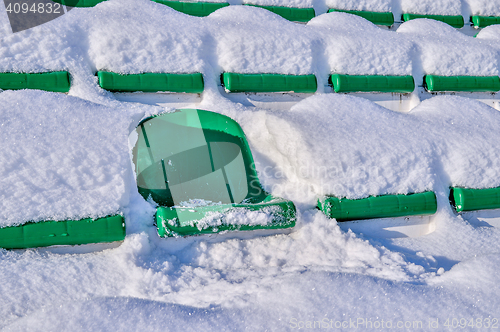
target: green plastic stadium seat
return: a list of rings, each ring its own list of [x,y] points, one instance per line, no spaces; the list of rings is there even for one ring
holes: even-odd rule
[[[436,15],[416,14],[406,13],[402,15],[402,19],[404,22],[415,19],[422,18],[431,19],[443,22],[448,24],[455,28],[462,28],[464,25],[464,21],[462,16],[460,15]]]
[[[315,12],[313,8],[298,8],[278,6],[265,6],[250,4],[246,4],[246,5],[258,7],[263,8],[272,12],[290,21],[297,22],[307,22],[315,17]]]
[[[5,90],[35,89],[56,92],[61,92],[65,93],[69,92],[70,86],[70,77],[68,71],[59,71],[57,72],[35,73],[0,73],[0,89]]]
[[[77,245],[93,243],[111,242],[124,240],[125,236],[125,224],[122,215],[116,215],[93,220],[91,219],[56,221],[46,221],[34,223],[30,222],[23,225],[17,226],[0,228],[0,247],[6,249],[20,249],[58,245]]]
[[[391,26],[394,24],[394,17],[392,12],[379,12],[365,11],[349,10],[345,10],[330,8],[327,13],[334,12],[343,12],[355,15],[362,17],[376,25]]]
[[[490,209],[500,209],[500,187],[495,188],[481,189],[475,189],[461,188],[455,187],[451,188],[450,195],[450,202],[455,208],[457,212]]]
[[[114,92],[134,92],[138,91],[147,92],[157,92],[161,91],[193,93],[202,93],[204,88],[203,77],[201,73],[185,74],[155,73],[130,74],[124,75],[100,70],[97,74],[100,86],[104,89]]]
[[[476,28],[483,28],[492,25],[496,24],[500,24],[500,16],[482,16],[474,15],[476,16],[471,16],[471,20],[470,20]]]
[[[229,230],[275,229],[294,227],[296,219],[296,211],[293,202],[273,197],[263,190],[258,179],[250,149],[240,126],[231,118],[217,113],[193,109],[186,109],[149,118],[141,122],[134,133],[136,140],[132,153],[137,177],[138,192],[146,199],[150,199],[159,204],[156,215],[158,234],[162,237],[180,236],[213,233]],[[264,222],[247,221],[236,223],[227,217],[233,213],[255,213],[255,211],[262,212],[266,217]]]
[[[248,74],[230,73],[226,72],[221,75],[221,81],[227,91],[232,92],[285,92],[308,93],[314,93],[317,89],[317,83],[315,75],[294,75],[272,74]]]
[[[341,199],[331,196],[318,201],[318,206],[328,217],[337,219],[337,221],[344,221],[368,219],[396,217],[418,215],[429,215],[434,214],[437,210],[437,202],[434,192],[419,193],[406,195],[392,195],[374,196],[366,198],[354,200],[348,199]]]
[[[392,76],[370,75],[350,75],[332,74],[330,78],[330,83],[333,87],[335,92],[339,93],[358,92],[369,92],[402,93],[411,93],[415,87],[414,81],[412,76]]]
[[[427,75],[424,78],[424,85],[429,92],[444,91],[480,92],[495,92],[500,90],[500,78],[497,76],[449,76]]]
[[[159,0],[152,0],[158,3],[166,5],[178,11],[188,15],[202,17],[207,16],[219,9],[228,6],[230,4],[222,2],[223,3],[217,2],[183,2],[179,1]]]

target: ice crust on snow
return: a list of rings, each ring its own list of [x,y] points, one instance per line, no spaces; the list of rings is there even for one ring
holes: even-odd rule
[[[397,33],[402,34],[416,44],[418,51],[414,58],[413,69],[416,82],[422,79],[424,74],[451,76],[455,75],[498,76],[498,70],[499,66],[498,61],[499,55],[498,51],[494,49],[482,40],[467,36],[459,32],[455,29],[447,24],[438,21],[425,19],[416,19],[404,23],[398,28]]]

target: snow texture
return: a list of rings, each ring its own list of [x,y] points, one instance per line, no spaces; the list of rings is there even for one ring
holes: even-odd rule
[[[497,27],[486,28],[474,40],[439,22],[419,20],[404,23],[397,32],[384,31],[361,19],[342,13],[325,14],[304,25],[292,24],[274,14],[250,7],[224,8],[206,18],[189,17],[147,0],[109,0],[93,8],[75,8],[60,18],[35,28],[14,34],[7,31],[0,38],[0,71],[32,72],[69,69],[72,85],[69,95],[36,91],[5,91],[0,93],[0,225],[12,225],[32,220],[94,217],[123,212],[128,227],[125,241],[114,248],[103,245],[45,248],[0,252],[0,329],[7,331],[138,331],[176,331],[293,330],[320,322],[331,324],[362,320],[357,329],[378,330],[376,323],[422,322],[405,330],[427,331],[435,321],[440,331],[448,319],[463,318],[484,324],[500,318],[499,274],[500,254],[500,230],[455,214],[447,201],[450,185],[480,188],[500,186],[500,113],[472,99],[444,95],[426,100],[408,114],[394,113],[362,98],[321,92],[302,101],[286,112],[247,107],[223,97],[215,84],[222,70],[267,71],[290,73],[315,73],[323,82],[333,70],[353,74],[414,74],[416,79],[426,73],[449,75],[498,75]],[[262,186],[273,195],[295,200],[298,222],[290,233],[264,237],[252,232],[160,240],[153,225],[155,208],[137,193],[127,142],[129,133],[146,116],[172,110],[164,107],[118,102],[114,95],[99,88],[94,74],[97,69],[131,72],[154,71],[203,72],[206,88],[198,107],[228,115],[240,123],[248,138]],[[435,232],[419,238],[383,239],[342,231],[335,220],[330,220],[315,208],[317,198],[325,193],[354,198],[377,194],[414,192],[434,189],[438,200]],[[244,218],[256,216],[235,214],[233,218]]]
[[[390,12],[392,8],[391,4],[392,0],[360,0],[362,1],[354,0],[347,0],[349,1],[341,0],[326,0],[326,5],[330,8],[340,9],[345,10],[357,10],[379,12]]]
[[[472,15],[493,16],[500,16],[500,0],[463,0],[464,7],[466,5],[468,10]]]
[[[413,69],[414,77],[416,81],[421,79],[425,74],[429,74],[449,76],[458,75],[485,76],[498,75],[499,62],[498,64],[499,55],[498,51],[494,49],[482,40],[467,36],[459,32],[447,24],[435,20],[421,19],[416,19],[404,23],[398,28],[397,32],[405,36],[411,40],[417,45],[418,53],[414,58]]]
[[[411,0],[401,0],[401,8],[404,13],[424,14],[439,15],[461,15],[462,11],[462,5],[460,0],[417,0],[419,1]]]

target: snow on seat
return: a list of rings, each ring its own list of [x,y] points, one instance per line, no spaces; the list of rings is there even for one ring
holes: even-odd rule
[[[143,120],[131,135],[133,161],[135,168],[139,193],[146,199],[151,199],[159,205],[156,215],[158,233],[161,237],[170,236],[180,236],[219,232],[229,230],[244,230],[290,228],[296,224],[295,207],[292,202],[273,197],[262,189],[255,168],[251,152],[241,127],[231,118],[217,113],[193,109],[186,109],[168,113]]]
[[[107,0],[51,0],[53,1],[61,4],[66,6],[75,7],[93,7],[102,2]]]
[[[125,224],[123,216],[119,215],[106,217],[93,220],[89,218],[80,220],[48,221],[33,223],[27,223],[19,226],[15,226],[0,228],[0,248],[9,249],[21,249],[59,245],[77,245],[108,242],[123,241],[125,237]]]
[[[464,0],[464,4],[467,5],[470,12],[470,20],[476,29],[485,27],[496,24],[500,24],[500,0]]]
[[[315,75],[294,75],[272,74],[249,74],[227,73],[222,73],[221,79],[226,91],[231,92],[284,92],[307,93],[314,93],[317,89],[317,83]]]
[[[431,215],[437,212],[437,202],[434,192],[428,191],[427,192],[404,195],[391,195],[373,196],[356,200],[348,199],[341,199],[331,196],[318,200],[318,208],[324,212],[329,218],[334,218],[338,221],[345,221],[369,219],[380,218],[385,218],[420,215]]]
[[[265,9],[270,11],[290,21],[297,22],[307,22],[315,17],[315,13],[314,8],[298,8],[279,6],[269,6],[253,4],[248,3],[245,5],[253,6]]]
[[[404,13],[402,16],[402,20],[405,22],[410,20],[422,18],[440,21],[450,25],[451,26],[459,29],[463,27],[464,25],[464,21],[462,16],[460,15],[440,15],[422,14]]]
[[[33,73],[16,73],[10,72],[4,73],[0,73],[0,89],[5,90],[35,89],[56,92],[61,92],[65,93],[69,92],[70,86],[70,77],[68,71],[59,71],[55,72]]]
[[[229,3],[223,2],[185,2],[181,1],[159,0],[152,0],[158,3],[166,5],[178,11],[188,15],[202,17],[207,16],[219,9],[224,7],[229,6]]]
[[[313,44],[318,38],[308,26],[294,23],[266,10],[252,6],[231,6],[222,9],[206,18],[211,23],[217,23],[218,29],[212,31],[216,44],[218,64],[222,71],[221,82],[228,91],[235,92],[290,92],[290,91],[311,93],[316,91],[317,84],[314,74],[313,55]],[[237,24],[234,20],[235,15],[242,18]]]
[[[421,0],[417,1],[411,0],[401,0],[402,20],[405,22],[415,19],[424,18],[441,21],[450,25],[456,28],[462,28],[464,25],[464,20],[462,16],[462,5],[461,0]]]
[[[415,88],[413,77],[411,75],[401,76],[362,75],[348,75],[332,74],[330,80],[335,92],[339,93],[358,92],[380,92],[403,93],[411,93]]]
[[[202,93],[204,88],[203,77],[201,73],[187,74],[157,73],[152,73],[130,74],[125,75],[104,71],[98,71],[97,74],[100,87],[113,92],[134,92],[138,91],[145,92],[173,92],[196,93]]]
[[[369,11],[351,10],[347,10],[331,8],[328,11],[328,13],[333,12],[344,12],[350,14],[356,15],[362,17],[376,25],[391,26],[394,24],[394,17],[392,12],[375,12]]]
[[[121,213],[128,202],[129,177],[131,173],[127,141],[130,121],[123,109],[119,110],[96,104],[63,94],[34,90],[6,91],[0,94],[0,122],[5,124],[0,132],[0,138],[3,143],[0,152],[0,206],[0,248],[24,248],[38,246],[69,245],[116,241],[122,241],[125,235],[124,218]]]
[[[450,202],[455,208],[457,212],[493,209],[500,209],[500,187],[483,189],[462,188],[458,187],[452,187],[450,191]]]
[[[429,92],[444,91],[457,91],[480,92],[498,92],[500,89],[500,77],[496,76],[448,76],[426,75],[424,79],[424,86]]]

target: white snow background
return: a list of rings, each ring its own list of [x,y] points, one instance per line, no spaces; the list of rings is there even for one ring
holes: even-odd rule
[[[451,96],[433,97],[406,114],[392,112],[364,99],[319,91],[285,112],[246,107],[224,98],[216,84],[222,71],[316,74],[321,85],[332,71],[355,74],[443,74],[498,75],[500,52],[498,30],[490,26],[475,39],[463,36],[442,23],[422,20],[404,23],[397,32],[384,31],[358,18],[342,13],[323,14],[306,25],[297,25],[259,8],[234,6],[222,9],[206,18],[191,17],[147,0],[111,0],[89,9],[76,8],[55,21],[12,35],[3,17],[0,26],[0,71],[32,72],[69,69],[73,83],[69,95],[37,91],[6,91],[0,93],[0,225],[5,226],[33,220],[96,217],[119,211],[126,216],[127,237],[119,247],[96,251],[75,247],[0,251],[0,329],[7,331],[192,331],[293,330],[320,321],[322,325],[349,322],[348,330],[384,330],[380,324],[391,322],[396,330],[416,330],[420,328],[397,328],[396,323],[422,322],[422,330],[430,330],[429,324],[439,323],[439,331],[463,318],[469,325],[463,330],[477,330],[478,321],[500,319],[500,229],[468,223],[452,211],[447,198],[449,186],[500,187],[500,113],[476,100]],[[206,88],[199,108],[224,113],[240,123],[249,141],[263,186],[273,194],[295,201],[300,219],[291,233],[265,237],[241,233],[182,239],[159,239],[153,224],[154,208],[137,193],[126,138],[142,118],[172,109],[117,101],[112,94],[99,88],[94,71],[106,69],[124,73],[155,72],[203,72]],[[434,189],[439,201],[435,232],[419,238],[379,239],[344,231],[313,207],[322,193],[357,198],[380,194],[417,192]]]

